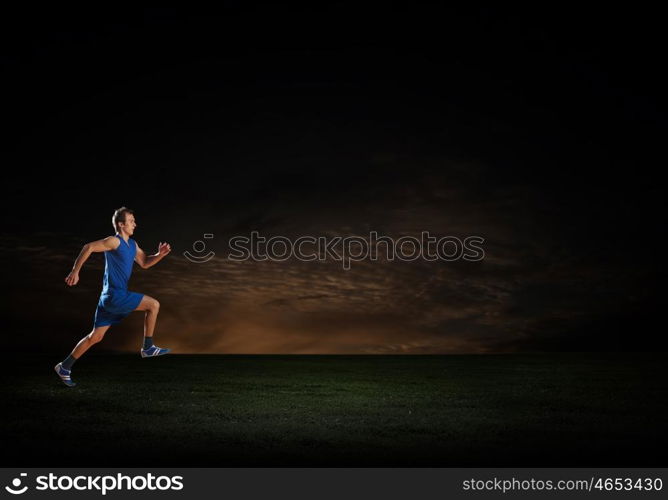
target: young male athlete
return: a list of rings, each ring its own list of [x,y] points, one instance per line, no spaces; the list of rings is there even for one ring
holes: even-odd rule
[[[55,366],[55,371],[67,386],[72,387],[76,385],[71,379],[72,365],[91,347],[102,340],[110,326],[119,323],[133,311],[145,311],[144,330],[144,343],[140,353],[142,357],[152,357],[167,354],[171,350],[153,345],[153,335],[160,305],[157,300],[149,296],[128,290],[128,284],[135,260],[144,270],[151,267],[164,258],[171,250],[169,243],[160,243],[157,254],[147,256],[131,237],[137,225],[132,210],[122,206],[113,213],[112,221],[116,234],[103,239],[86,244],[77,258],[73,268],[65,280],[68,286],[75,286],[79,280],[79,271],[92,252],[105,252],[105,270],[103,280],[103,287],[95,314],[93,329],[90,333],[81,339],[67,358]]]

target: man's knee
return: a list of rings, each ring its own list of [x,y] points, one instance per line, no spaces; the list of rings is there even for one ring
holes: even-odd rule
[[[145,295],[137,309],[148,312],[153,312],[157,313],[159,311],[160,305],[159,301],[153,298]]]
[[[150,306],[150,310],[157,313],[159,311],[160,307],[160,303],[158,300],[154,299],[152,299]]]
[[[89,340],[93,343],[97,343],[101,341],[104,337],[106,331],[94,330],[88,335]]]

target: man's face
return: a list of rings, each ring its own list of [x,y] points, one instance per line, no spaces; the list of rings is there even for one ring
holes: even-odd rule
[[[125,219],[125,223],[120,223],[122,228],[128,235],[132,236],[137,225],[136,224],[135,219],[133,214],[126,214]]]

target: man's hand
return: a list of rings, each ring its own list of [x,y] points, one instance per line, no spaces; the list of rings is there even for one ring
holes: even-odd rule
[[[70,272],[66,278],[65,279],[66,284],[69,286],[73,286],[77,284],[79,280],[79,276],[77,272]]]
[[[158,254],[160,256],[164,256],[171,252],[171,247],[168,243],[164,242],[165,243],[161,242],[159,245]]]

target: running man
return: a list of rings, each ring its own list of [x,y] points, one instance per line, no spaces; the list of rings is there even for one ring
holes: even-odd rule
[[[73,269],[65,279],[67,286],[75,286],[79,280],[79,272],[85,262],[93,252],[105,252],[105,270],[103,280],[103,287],[95,314],[93,329],[90,333],[81,339],[67,358],[55,366],[55,371],[67,386],[72,387],[76,385],[71,379],[72,365],[91,347],[102,340],[110,326],[119,323],[133,311],[145,311],[144,330],[144,342],[140,353],[143,358],[167,354],[171,350],[153,345],[153,335],[160,305],[157,300],[149,296],[128,290],[128,284],[135,260],[144,270],[156,264],[172,251],[168,243],[160,243],[157,254],[147,256],[131,237],[137,226],[132,210],[122,206],[113,213],[112,222],[116,235],[86,244],[75,261]]]

